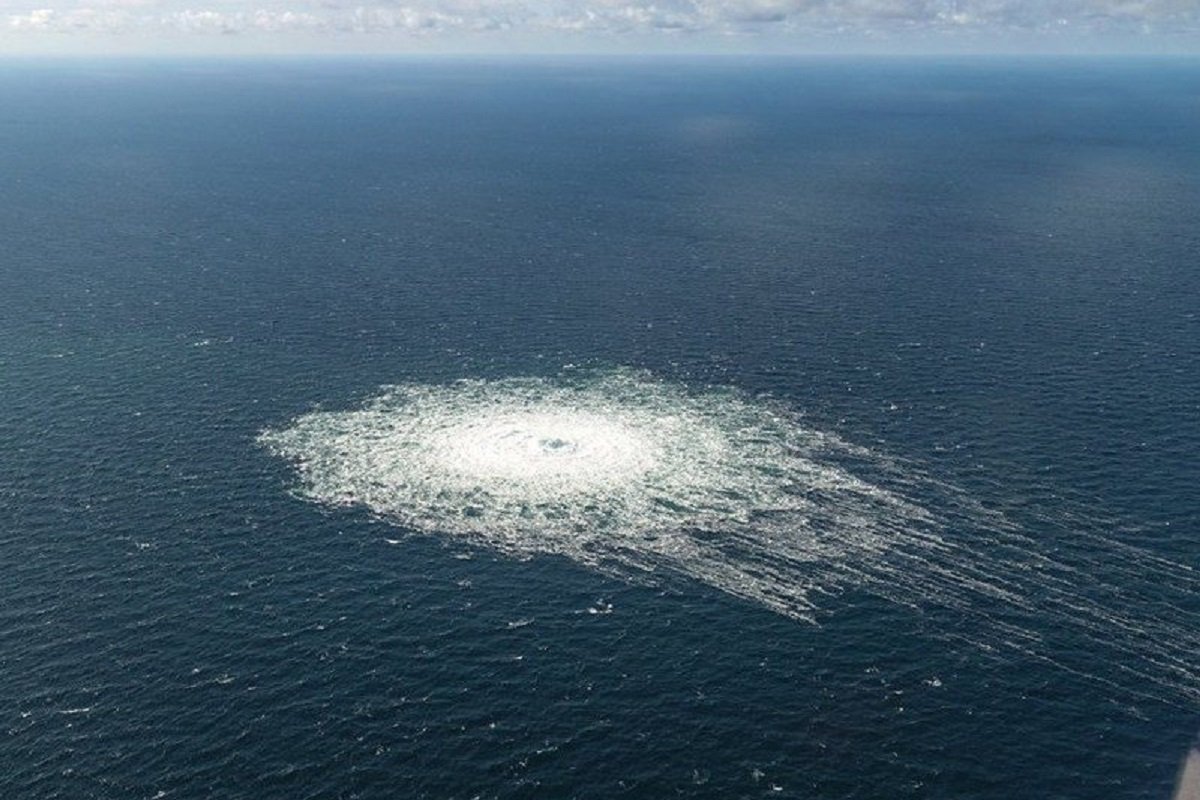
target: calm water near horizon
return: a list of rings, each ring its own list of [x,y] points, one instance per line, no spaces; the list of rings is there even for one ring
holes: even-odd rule
[[[15,798],[1068,798],[1166,798],[1200,714],[1200,61],[670,60],[443,61],[269,60],[0,62],[0,796]]]

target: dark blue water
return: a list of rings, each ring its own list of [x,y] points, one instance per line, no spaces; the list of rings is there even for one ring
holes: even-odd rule
[[[16,798],[664,798],[1164,798],[1200,717],[1200,672],[1186,645],[1200,635],[1200,466],[1200,68],[1193,63],[989,62],[137,63],[5,64],[0,80],[0,795]],[[820,600],[819,624],[800,623],[697,582],[632,583],[559,558],[510,559],[447,537],[410,535],[356,507],[326,509],[295,496],[293,469],[255,443],[260,432],[316,408],[353,409],[387,383],[558,376],[568,364],[636,368],[683,387],[731,386],[803,413],[808,423],[929,475],[915,502],[938,506],[936,483],[1005,518],[1026,544],[981,541],[969,520],[943,534],[969,540],[979,571],[1017,575],[1024,604],[957,610],[844,587]],[[1082,622],[1049,593],[1044,564],[1078,575],[1077,599],[1113,613]]]

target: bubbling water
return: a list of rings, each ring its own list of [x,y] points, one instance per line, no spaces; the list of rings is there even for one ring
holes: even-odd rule
[[[524,490],[537,494],[552,493],[562,495],[638,480],[655,466],[661,455],[661,447],[632,421],[621,419],[608,419],[592,412],[573,412],[534,406],[526,409],[485,416],[470,417],[441,429],[431,441],[431,450],[445,474],[482,485],[500,482],[510,485],[519,484]]]
[[[854,550],[877,550],[897,524],[923,524],[926,512],[898,495],[857,478],[835,462],[854,448],[804,426],[799,417],[773,404],[755,401],[728,389],[694,392],[628,370],[550,380],[538,379],[466,380],[443,386],[403,385],[390,387],[360,410],[312,413],[299,418],[287,429],[263,433],[262,442],[299,466],[305,497],[328,504],[359,504],[400,525],[423,532],[457,536],[517,556],[551,553],[632,577],[670,571],[698,579],[791,616],[811,618],[808,582],[780,575],[778,565],[840,558]]]
[[[1195,572],[1098,532],[1104,526],[1047,517],[1037,537],[944,482],[934,480],[915,467],[814,429],[787,408],[728,389],[693,390],[631,370],[567,373],[556,379],[520,378],[390,386],[359,410],[311,412],[260,436],[261,443],[297,466],[302,497],[327,505],[358,505],[411,532],[454,537],[522,559],[550,553],[632,581],[660,582],[674,576],[695,580],[795,619],[816,621],[817,600],[850,589],[866,591],[905,606],[937,611],[960,624],[943,635],[968,640],[988,652],[1011,652],[1096,678],[1089,662],[1065,661],[1043,642],[1043,630],[1072,631],[1087,641],[1086,658],[1119,668],[1125,689],[1139,695],[1159,690],[1200,701],[1200,674],[1192,656],[1200,650],[1200,620],[1185,608],[1200,588]],[[1179,614],[1176,620],[1141,608],[1139,592],[1150,583]],[[1058,555],[1067,544],[1074,560]]]

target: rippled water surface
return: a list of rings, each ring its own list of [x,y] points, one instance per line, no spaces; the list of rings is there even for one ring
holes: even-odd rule
[[[0,216],[5,234],[0,276],[0,795],[25,798],[229,797],[1164,798],[1200,717],[1199,288],[1195,265],[1200,249],[1200,70],[1180,63],[451,62],[7,64],[0,73]]]

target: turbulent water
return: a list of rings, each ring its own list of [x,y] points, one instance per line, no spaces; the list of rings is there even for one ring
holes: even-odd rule
[[[516,379],[391,387],[361,411],[308,413],[288,429],[264,433],[263,442],[299,465],[306,497],[329,504],[359,503],[407,528],[465,537],[513,555],[561,554],[581,563],[637,576],[660,570],[687,575],[794,616],[808,616],[813,607],[803,564],[870,557],[899,532],[928,525],[928,513],[897,495],[853,476],[837,460],[859,452],[832,436],[819,434],[777,403],[756,402],[727,389],[695,392],[636,373],[617,372],[559,380]]]
[[[692,390],[635,371],[568,371],[557,379],[462,380],[447,385],[392,385],[360,410],[311,412],[284,429],[264,432],[259,441],[298,466],[303,497],[329,505],[359,505],[408,530],[459,537],[519,558],[553,554],[636,581],[658,575],[685,576],[799,619],[816,622],[817,597],[861,587],[904,605],[950,608],[974,621],[965,639],[984,649],[1007,648],[1097,678],[1089,666],[1068,667],[1036,630],[1048,620],[1085,638],[1091,659],[1119,659],[1123,679],[1099,679],[1127,696],[1183,695],[1200,701],[1200,633],[1195,616],[1177,609],[1175,618],[1146,614],[1118,583],[1099,586],[1086,567],[1049,556],[1026,533],[953,487],[927,477],[920,469],[813,429],[785,406],[723,388]],[[1088,564],[1120,563],[1126,580],[1153,572],[1184,600],[1200,589],[1200,577],[1190,567],[1092,535],[1085,542]],[[1111,595],[1101,602],[1087,596],[1096,587]]]

